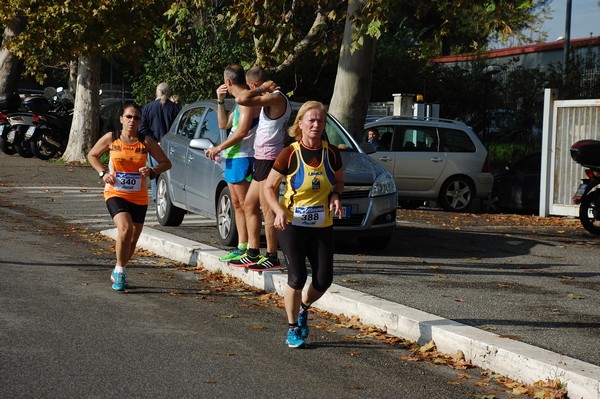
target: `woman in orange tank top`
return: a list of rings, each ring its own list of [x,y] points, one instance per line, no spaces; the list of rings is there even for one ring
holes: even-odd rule
[[[153,178],[158,174],[171,169],[171,162],[158,144],[153,138],[139,134],[138,129],[141,122],[141,110],[138,105],[133,103],[124,105],[120,117],[123,128],[121,131],[107,133],[101,137],[88,154],[87,158],[92,166],[98,173],[105,185],[104,196],[109,212],[117,228],[118,236],[116,242],[116,264],[111,274],[112,288],[120,292],[129,286],[126,280],[125,268],[134,251],[143,227],[148,204],[148,194],[146,178]],[[110,158],[107,172],[100,160],[101,155],[109,150]],[[159,163],[155,167],[150,167],[146,164],[148,153]]]

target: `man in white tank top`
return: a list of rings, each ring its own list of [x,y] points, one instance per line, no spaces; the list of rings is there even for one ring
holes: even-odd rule
[[[265,225],[265,234],[267,243],[266,256],[260,256],[259,246],[261,223],[260,216],[256,218],[246,218],[248,233],[248,248],[245,255],[239,259],[231,261],[232,265],[247,267],[251,270],[258,271],[280,268],[280,263],[277,253],[277,238],[273,226],[274,214],[269,207],[263,193],[265,181],[275,160],[283,148],[286,130],[291,112],[291,106],[285,94],[281,92],[275,83],[267,79],[265,72],[261,68],[254,66],[246,72],[246,82],[251,89],[236,97],[236,102],[241,105],[254,107],[258,106],[262,107],[259,118],[258,126],[255,134],[254,151],[255,158],[253,179],[246,195],[244,207],[246,215],[261,215],[255,211],[261,207]]]

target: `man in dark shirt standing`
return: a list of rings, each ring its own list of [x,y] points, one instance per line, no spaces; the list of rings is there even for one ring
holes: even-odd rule
[[[181,109],[181,107],[170,100],[171,92],[169,85],[164,82],[158,85],[156,89],[156,100],[149,103],[144,106],[142,112],[142,122],[138,132],[153,137],[160,145],[160,140],[167,132]],[[156,179],[152,179],[151,183],[152,191],[152,199],[156,203],[156,182],[158,175]],[[149,156],[148,160],[150,168],[157,163],[153,158]]]

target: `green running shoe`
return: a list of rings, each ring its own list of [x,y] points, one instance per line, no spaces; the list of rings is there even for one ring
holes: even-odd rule
[[[240,259],[245,254],[245,250],[244,250],[237,248],[225,255],[219,258],[220,261],[227,262]]]

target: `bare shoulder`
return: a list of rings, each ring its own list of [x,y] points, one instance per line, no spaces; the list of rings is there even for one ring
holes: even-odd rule
[[[240,115],[243,115],[254,118],[260,114],[261,107],[259,106],[247,106],[239,105],[239,109]]]

